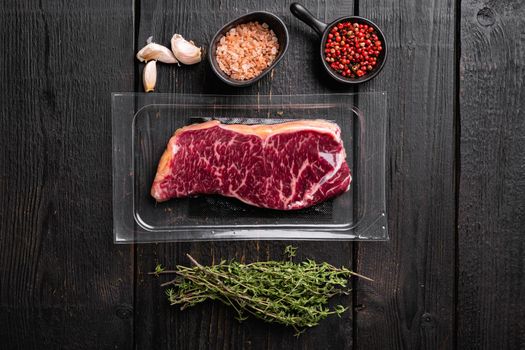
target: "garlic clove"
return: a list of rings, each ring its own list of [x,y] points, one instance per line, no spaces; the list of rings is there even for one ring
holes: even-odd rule
[[[147,62],[144,68],[143,73],[143,84],[145,92],[151,92],[155,90],[155,88],[157,77],[157,73],[156,62],[157,61],[154,60]]]
[[[164,46],[152,42],[149,43],[138,52],[136,56],[138,60],[142,62],[146,61],[147,62],[153,60],[157,60],[161,62],[171,64],[178,63],[177,59],[176,59],[171,50]]]
[[[199,63],[202,59],[202,49],[198,47],[192,42],[186,40],[179,34],[174,34],[171,40],[171,47],[174,55],[178,61],[184,64],[189,65]]]

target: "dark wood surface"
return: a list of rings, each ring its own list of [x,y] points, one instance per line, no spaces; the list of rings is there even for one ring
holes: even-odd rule
[[[0,348],[96,348],[131,347],[133,343],[133,246],[113,246],[112,239],[110,91],[134,89],[133,57],[128,52],[133,46],[133,12],[127,1],[92,1],[88,4],[83,1],[17,1],[3,1],[0,5],[0,22],[3,28],[0,32],[2,72],[0,102],[1,113],[0,198]]]
[[[460,75],[459,80],[459,95],[461,119],[460,148],[460,166],[458,220],[458,280],[457,311],[458,347],[525,349],[525,171],[525,1],[494,2],[491,7],[480,1],[469,0],[462,3]]]
[[[391,241],[382,243],[359,243],[355,252],[358,270],[376,280],[357,289],[356,302],[359,311],[356,316],[356,340],[359,347],[379,349],[405,348],[410,349],[449,349],[454,347],[455,217],[455,109],[455,48],[454,41],[455,9],[452,2],[440,1],[425,5],[418,2],[384,0],[374,2],[374,6],[367,2],[360,1],[360,14],[377,21],[389,39],[389,62],[381,76],[362,87],[359,91],[373,91],[388,88],[387,180],[388,216]]]
[[[79,349],[119,348],[156,349],[442,349],[525,349],[525,228],[525,92],[525,6],[521,0],[487,1],[305,1],[306,6],[323,21],[354,13],[368,17],[380,25],[388,39],[389,59],[381,75],[356,89],[337,85],[321,70],[317,59],[318,39],[312,30],[291,16],[288,3],[271,1],[99,1],[7,1],[0,4],[2,54],[0,109],[0,349],[58,348]],[[354,283],[354,293],[338,300],[353,309],[341,318],[331,317],[297,339],[289,329],[252,320],[238,324],[229,308],[210,302],[182,312],[168,306],[157,281],[146,274],[157,263],[187,265],[186,252],[205,263],[232,258],[248,261],[279,258],[287,242],[253,242],[114,245],[112,239],[111,194],[111,91],[140,91],[140,66],[133,55],[149,36],[166,45],[175,31],[205,45],[218,28],[229,19],[259,8],[281,15],[290,30],[290,48],[284,60],[272,73],[250,88],[236,90],[219,83],[206,63],[189,67],[159,66],[158,91],[185,93],[277,94],[388,91],[387,189],[390,241],[353,243],[294,242],[299,248],[298,259],[310,258],[352,267],[376,281]]]

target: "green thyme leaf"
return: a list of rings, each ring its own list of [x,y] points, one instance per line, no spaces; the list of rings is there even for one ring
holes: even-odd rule
[[[218,265],[204,266],[188,255],[195,267],[176,266],[174,270],[167,271],[161,265],[157,265],[152,275],[175,274],[176,278],[160,285],[171,287],[165,291],[170,305],[179,305],[182,310],[208,300],[217,300],[233,308],[239,321],[244,320],[250,315],[268,322],[274,322],[293,327],[298,335],[307,328],[315,326],[322,320],[331,315],[341,316],[348,308],[342,305],[336,305],[332,310],[328,306],[328,301],[331,296],[349,293],[348,283],[350,277],[357,276],[368,279],[346,268],[338,268],[325,262],[318,263],[310,259],[296,264],[291,260],[296,255],[297,247],[287,246],[284,253],[290,261],[269,261],[244,264],[233,260],[228,262],[223,259]]]

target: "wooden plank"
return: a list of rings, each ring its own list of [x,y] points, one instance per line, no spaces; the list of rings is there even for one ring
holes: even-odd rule
[[[525,154],[525,40],[525,3],[519,0],[490,2],[470,0],[461,2],[461,53],[460,70],[461,164],[459,194],[459,224],[458,247],[459,264],[458,301],[458,348],[499,349],[525,349],[525,304],[523,300],[525,296],[525,241],[523,236],[525,224],[525,182],[524,178]]]
[[[359,243],[355,253],[359,272],[371,277],[375,282],[358,282],[356,300],[356,344],[357,348],[393,349],[452,348],[454,344],[454,321],[455,181],[454,166],[455,150],[454,91],[455,59],[454,40],[455,12],[454,1],[417,2],[387,1],[366,2],[359,1],[359,14],[374,21],[384,30],[387,40],[389,55],[385,68],[375,79],[361,86],[359,91],[388,91],[387,176],[387,207],[391,241],[382,243]],[[365,113],[374,113],[375,105],[364,105]]]
[[[0,13],[2,52],[0,115],[2,135],[0,142],[0,327],[1,348],[112,348],[131,347],[133,339],[133,250],[128,246],[115,246],[112,241],[111,190],[111,153],[110,92],[133,89],[133,27],[131,2],[127,1],[40,1],[2,1]]]
[[[203,263],[235,258],[247,261],[281,259],[284,247],[291,242],[260,242],[199,243],[144,245],[137,246],[136,258],[136,344],[137,348],[218,349],[285,349],[308,348],[313,349],[352,348],[352,324],[351,313],[346,313],[341,319],[333,317],[324,321],[321,325],[297,338],[293,336],[293,330],[277,325],[270,325],[254,320],[238,323],[229,309],[218,303],[208,303],[183,311],[169,307],[157,280],[145,274],[153,268],[158,261],[168,265],[191,264],[184,256],[189,253]],[[158,90],[162,92],[240,94],[277,94],[328,93],[335,90],[346,91],[329,80],[318,64],[319,39],[312,30],[292,16],[288,9],[289,3],[280,3],[272,1],[234,1],[220,2],[212,1],[178,2],[158,0],[140,2],[139,40],[140,44],[151,35],[159,42],[167,45],[172,34],[177,32],[206,47],[213,35],[224,23],[242,14],[257,10],[266,10],[281,16],[289,28],[291,37],[288,54],[274,72],[252,87],[241,89],[231,88],[219,82],[206,62],[190,67],[159,66]],[[319,242],[301,243],[293,242],[299,249],[298,259],[307,257],[340,265],[350,266],[352,262],[351,243],[333,243]],[[322,19],[337,18],[341,12],[352,13],[352,1],[321,2],[308,1],[304,4]],[[348,306],[352,306],[352,296],[337,299]]]

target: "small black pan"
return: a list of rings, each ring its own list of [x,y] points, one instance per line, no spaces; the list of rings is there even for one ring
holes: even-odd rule
[[[293,15],[316,31],[321,36],[320,57],[324,67],[331,77],[342,83],[351,84],[358,84],[369,80],[375,77],[382,69],[386,60],[387,54],[387,44],[383,33],[375,23],[365,18],[358,16],[347,16],[339,18],[329,24],[324,23],[313,16],[305,7],[298,3],[291,3],[290,8]],[[352,78],[343,77],[333,70],[325,60],[324,49],[328,35],[333,26],[337,25],[340,21],[349,21],[353,23],[366,24],[374,28],[380,41],[383,43],[383,49],[377,59],[377,64],[375,68],[362,77]]]
[[[282,20],[277,16],[269,12],[261,11],[246,14],[226,24],[215,34],[210,43],[208,51],[208,58],[212,69],[217,76],[224,82],[229,85],[237,87],[242,87],[252,85],[267,74],[280,62],[288,48],[289,34],[286,26]],[[263,71],[260,75],[248,80],[236,80],[231,78],[220,69],[216,59],[216,51],[217,45],[222,37],[232,28],[240,24],[246,23],[256,21],[260,23],[264,23],[268,24],[269,28],[274,31],[279,43],[279,51],[273,63]]]

